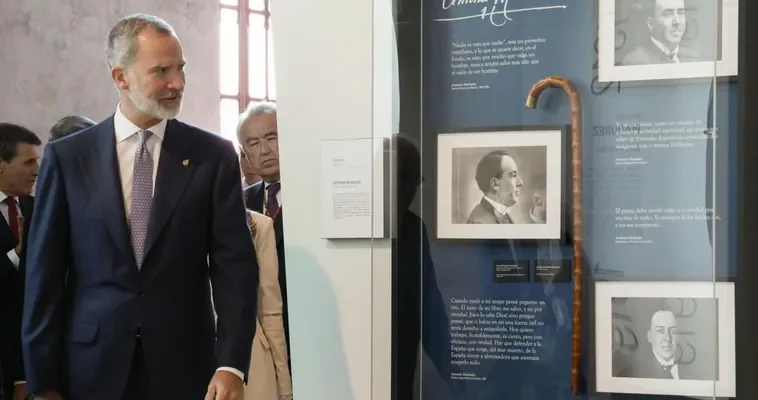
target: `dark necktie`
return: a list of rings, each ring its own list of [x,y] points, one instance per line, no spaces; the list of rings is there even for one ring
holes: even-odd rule
[[[151,135],[151,131],[141,131],[139,134],[139,144],[135,153],[133,173],[133,179],[130,215],[130,228],[132,244],[138,269],[141,268],[144,256],[144,250],[147,233],[153,193],[153,160],[147,148],[146,143]]]
[[[266,214],[273,219],[276,218],[279,211],[279,204],[277,199],[277,195],[279,191],[281,186],[279,182],[271,184],[267,187]]]
[[[16,199],[13,197],[6,197],[5,202],[8,207],[8,223],[11,230],[17,241],[19,238],[19,232],[18,219],[19,217],[17,203]]]

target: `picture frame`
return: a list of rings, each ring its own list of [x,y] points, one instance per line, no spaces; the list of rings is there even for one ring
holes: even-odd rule
[[[565,195],[566,191],[564,180],[568,173],[565,169],[565,148],[567,130],[565,126],[552,127],[503,127],[445,133],[440,133],[437,138],[437,216],[436,221],[437,239],[470,240],[522,240],[563,239],[566,216],[564,212]],[[504,151],[507,155],[509,167],[515,167],[517,171],[515,178],[497,177],[493,185],[502,185],[502,189],[493,188],[505,198],[501,202],[497,201],[497,195],[485,196],[476,180],[476,171],[480,164],[497,165],[483,159],[497,151]]]
[[[733,282],[689,282],[597,281],[594,286],[595,328],[594,344],[596,389],[597,393],[610,393],[718,397],[734,397],[736,389],[735,334],[735,291]]]
[[[738,76],[738,60],[739,34],[738,30],[739,0],[662,0],[672,9],[656,10],[648,7],[656,4],[656,0],[599,0],[598,19],[598,78],[600,82],[618,82],[723,77]],[[661,50],[674,45],[678,46],[668,56]],[[672,57],[676,62],[669,61]]]

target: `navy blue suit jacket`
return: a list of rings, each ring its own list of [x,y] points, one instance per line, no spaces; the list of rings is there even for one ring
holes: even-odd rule
[[[36,202],[27,255],[27,288],[25,296],[22,337],[28,391],[58,390],[66,399],[85,400],[119,399],[127,383],[137,335],[141,337],[145,364],[158,396],[180,399],[202,399],[215,368],[225,366],[247,372],[255,328],[258,267],[244,206],[239,165],[232,145],[218,136],[172,119],[168,121],[158,166],[143,266],[137,270],[126,218],[117,159],[113,116],[96,126],[47,145],[37,185]],[[219,324],[215,328],[210,284]]]

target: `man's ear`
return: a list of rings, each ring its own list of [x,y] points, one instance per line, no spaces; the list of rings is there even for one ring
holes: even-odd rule
[[[499,182],[498,178],[491,178],[490,181],[490,189],[494,189],[498,187],[499,186]]]
[[[121,67],[115,67],[111,69],[112,78],[117,88],[124,90],[129,90],[129,83],[127,77],[126,70]]]

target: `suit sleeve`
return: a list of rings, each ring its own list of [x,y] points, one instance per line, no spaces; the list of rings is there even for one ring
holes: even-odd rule
[[[250,289],[258,287],[258,264],[246,213],[240,181],[241,177],[237,156],[230,144],[224,151],[218,170],[213,190],[209,255],[210,263],[210,274],[217,317],[217,357],[218,367],[235,369],[244,373],[248,372],[252,345],[256,324],[256,291]]]
[[[54,146],[49,144],[46,148],[37,183],[35,211],[32,218],[26,252],[26,287],[24,299],[22,330],[22,347],[28,392],[41,392],[47,390],[58,389],[59,366],[62,356],[61,341],[64,320],[63,301],[65,289],[66,274],[71,261],[68,208],[63,179]]]
[[[283,324],[283,303],[279,279],[279,268],[273,221],[266,216],[266,223],[258,225],[260,230],[256,250],[258,254],[260,274],[259,318],[263,332],[269,342],[275,369],[278,392],[279,396],[292,394],[292,385],[288,362],[287,344]]]

